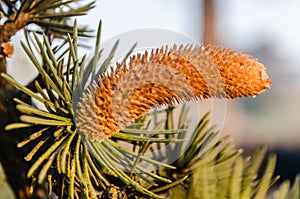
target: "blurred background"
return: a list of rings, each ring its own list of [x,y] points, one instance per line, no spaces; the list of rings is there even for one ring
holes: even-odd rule
[[[112,1],[97,1],[97,7],[86,17],[80,19],[81,24],[87,23],[93,28],[97,27],[99,19],[103,19],[102,42],[120,33],[140,28],[160,28],[167,29],[181,33],[200,43],[209,44],[215,44],[236,49],[243,52],[248,53],[259,59],[266,67],[270,77],[273,81],[271,89],[255,98],[250,98],[235,100],[228,100],[223,133],[229,133],[234,134],[234,138],[239,145],[251,145],[265,144],[271,147],[296,148],[300,142],[300,36],[299,22],[300,18],[300,1],[294,0],[281,1],[277,0],[245,0],[241,1],[235,0],[192,0],[188,1],[178,0],[162,0],[140,1],[136,0],[124,1],[110,0]]]
[[[259,59],[266,67],[269,75],[273,82],[270,89],[255,98],[246,98],[235,100],[227,100],[227,108],[224,122],[221,126],[223,134],[231,134],[236,144],[250,151],[261,144],[267,145],[270,151],[275,151],[278,155],[278,171],[283,178],[294,178],[295,174],[300,172],[297,168],[300,157],[299,145],[300,141],[300,23],[300,1],[296,0],[242,0],[191,0],[187,1],[181,0],[131,0],[123,1],[117,0],[103,1],[99,0],[95,9],[91,11],[89,15],[78,19],[79,24],[85,24],[96,30],[99,20],[103,20],[102,35],[102,42],[123,32],[141,28],[161,28],[171,30],[183,34],[200,43],[207,44],[215,44],[236,49],[245,53],[250,54]],[[24,83],[29,82],[37,72],[32,70],[32,65],[28,63],[19,44],[22,35],[21,33],[13,40],[17,53],[9,63],[9,72],[18,80]],[[84,53],[93,53],[91,49]],[[94,41],[90,40],[92,46]],[[23,63],[21,68],[19,63]]]

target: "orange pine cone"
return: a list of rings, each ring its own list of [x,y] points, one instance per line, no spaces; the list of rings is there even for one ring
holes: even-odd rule
[[[124,128],[138,118],[146,114],[152,108],[183,103],[187,101],[216,97],[235,98],[245,96],[254,96],[264,91],[270,87],[271,82],[263,65],[249,55],[246,55],[227,48],[204,46],[194,46],[190,45],[177,47],[175,44],[172,49],[168,50],[168,47],[157,49],[149,55],[147,51],[144,54],[131,57],[128,66],[117,64],[115,71],[112,67],[110,74],[106,73],[103,77],[99,78],[98,83],[94,83],[82,96],[77,113],[76,123],[78,130],[84,134],[91,141],[101,141]]]

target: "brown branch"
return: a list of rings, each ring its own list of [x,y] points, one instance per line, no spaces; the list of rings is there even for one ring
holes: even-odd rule
[[[29,23],[30,19],[30,14],[26,13],[20,13],[17,18],[17,13],[15,13],[9,17],[5,23],[1,26],[0,27],[0,73],[2,72],[6,73],[6,57],[11,57],[13,52],[13,46],[9,43],[12,36],[14,36],[19,30],[23,28]],[[0,82],[0,86],[4,85],[5,84],[3,79],[1,77]]]
[[[11,37],[15,35],[19,30],[23,28],[29,23],[31,14],[27,13],[19,13],[17,18],[17,13],[15,13],[9,17],[8,20],[3,24],[5,25],[0,26],[0,43],[5,43],[10,41]]]

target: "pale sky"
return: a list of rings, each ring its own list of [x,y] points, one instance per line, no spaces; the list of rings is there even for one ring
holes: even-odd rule
[[[270,37],[269,39],[279,44],[276,50],[289,56],[296,61],[300,63],[299,49],[300,39],[300,28],[299,24],[300,16],[300,1],[296,0],[287,0],[283,1],[279,0],[225,0],[217,0],[217,26],[218,36],[222,44],[231,47],[237,47],[244,46],[255,47],[261,40]],[[107,1],[99,0],[95,9],[91,11],[88,16],[80,18],[79,22],[87,24],[96,29],[100,18],[103,22],[102,41],[104,41],[123,32],[129,31],[141,28],[162,28],[178,32],[187,36],[201,43],[202,31],[202,1],[198,0],[192,0],[188,1],[182,0],[130,0],[126,1],[114,0]]]

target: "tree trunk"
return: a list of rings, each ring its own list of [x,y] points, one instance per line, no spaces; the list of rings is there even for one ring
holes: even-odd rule
[[[215,30],[215,1],[213,0],[204,0],[203,4],[204,10],[204,25],[203,29],[204,29],[203,39],[203,43],[207,45],[208,44],[213,45],[217,43],[217,40]]]

